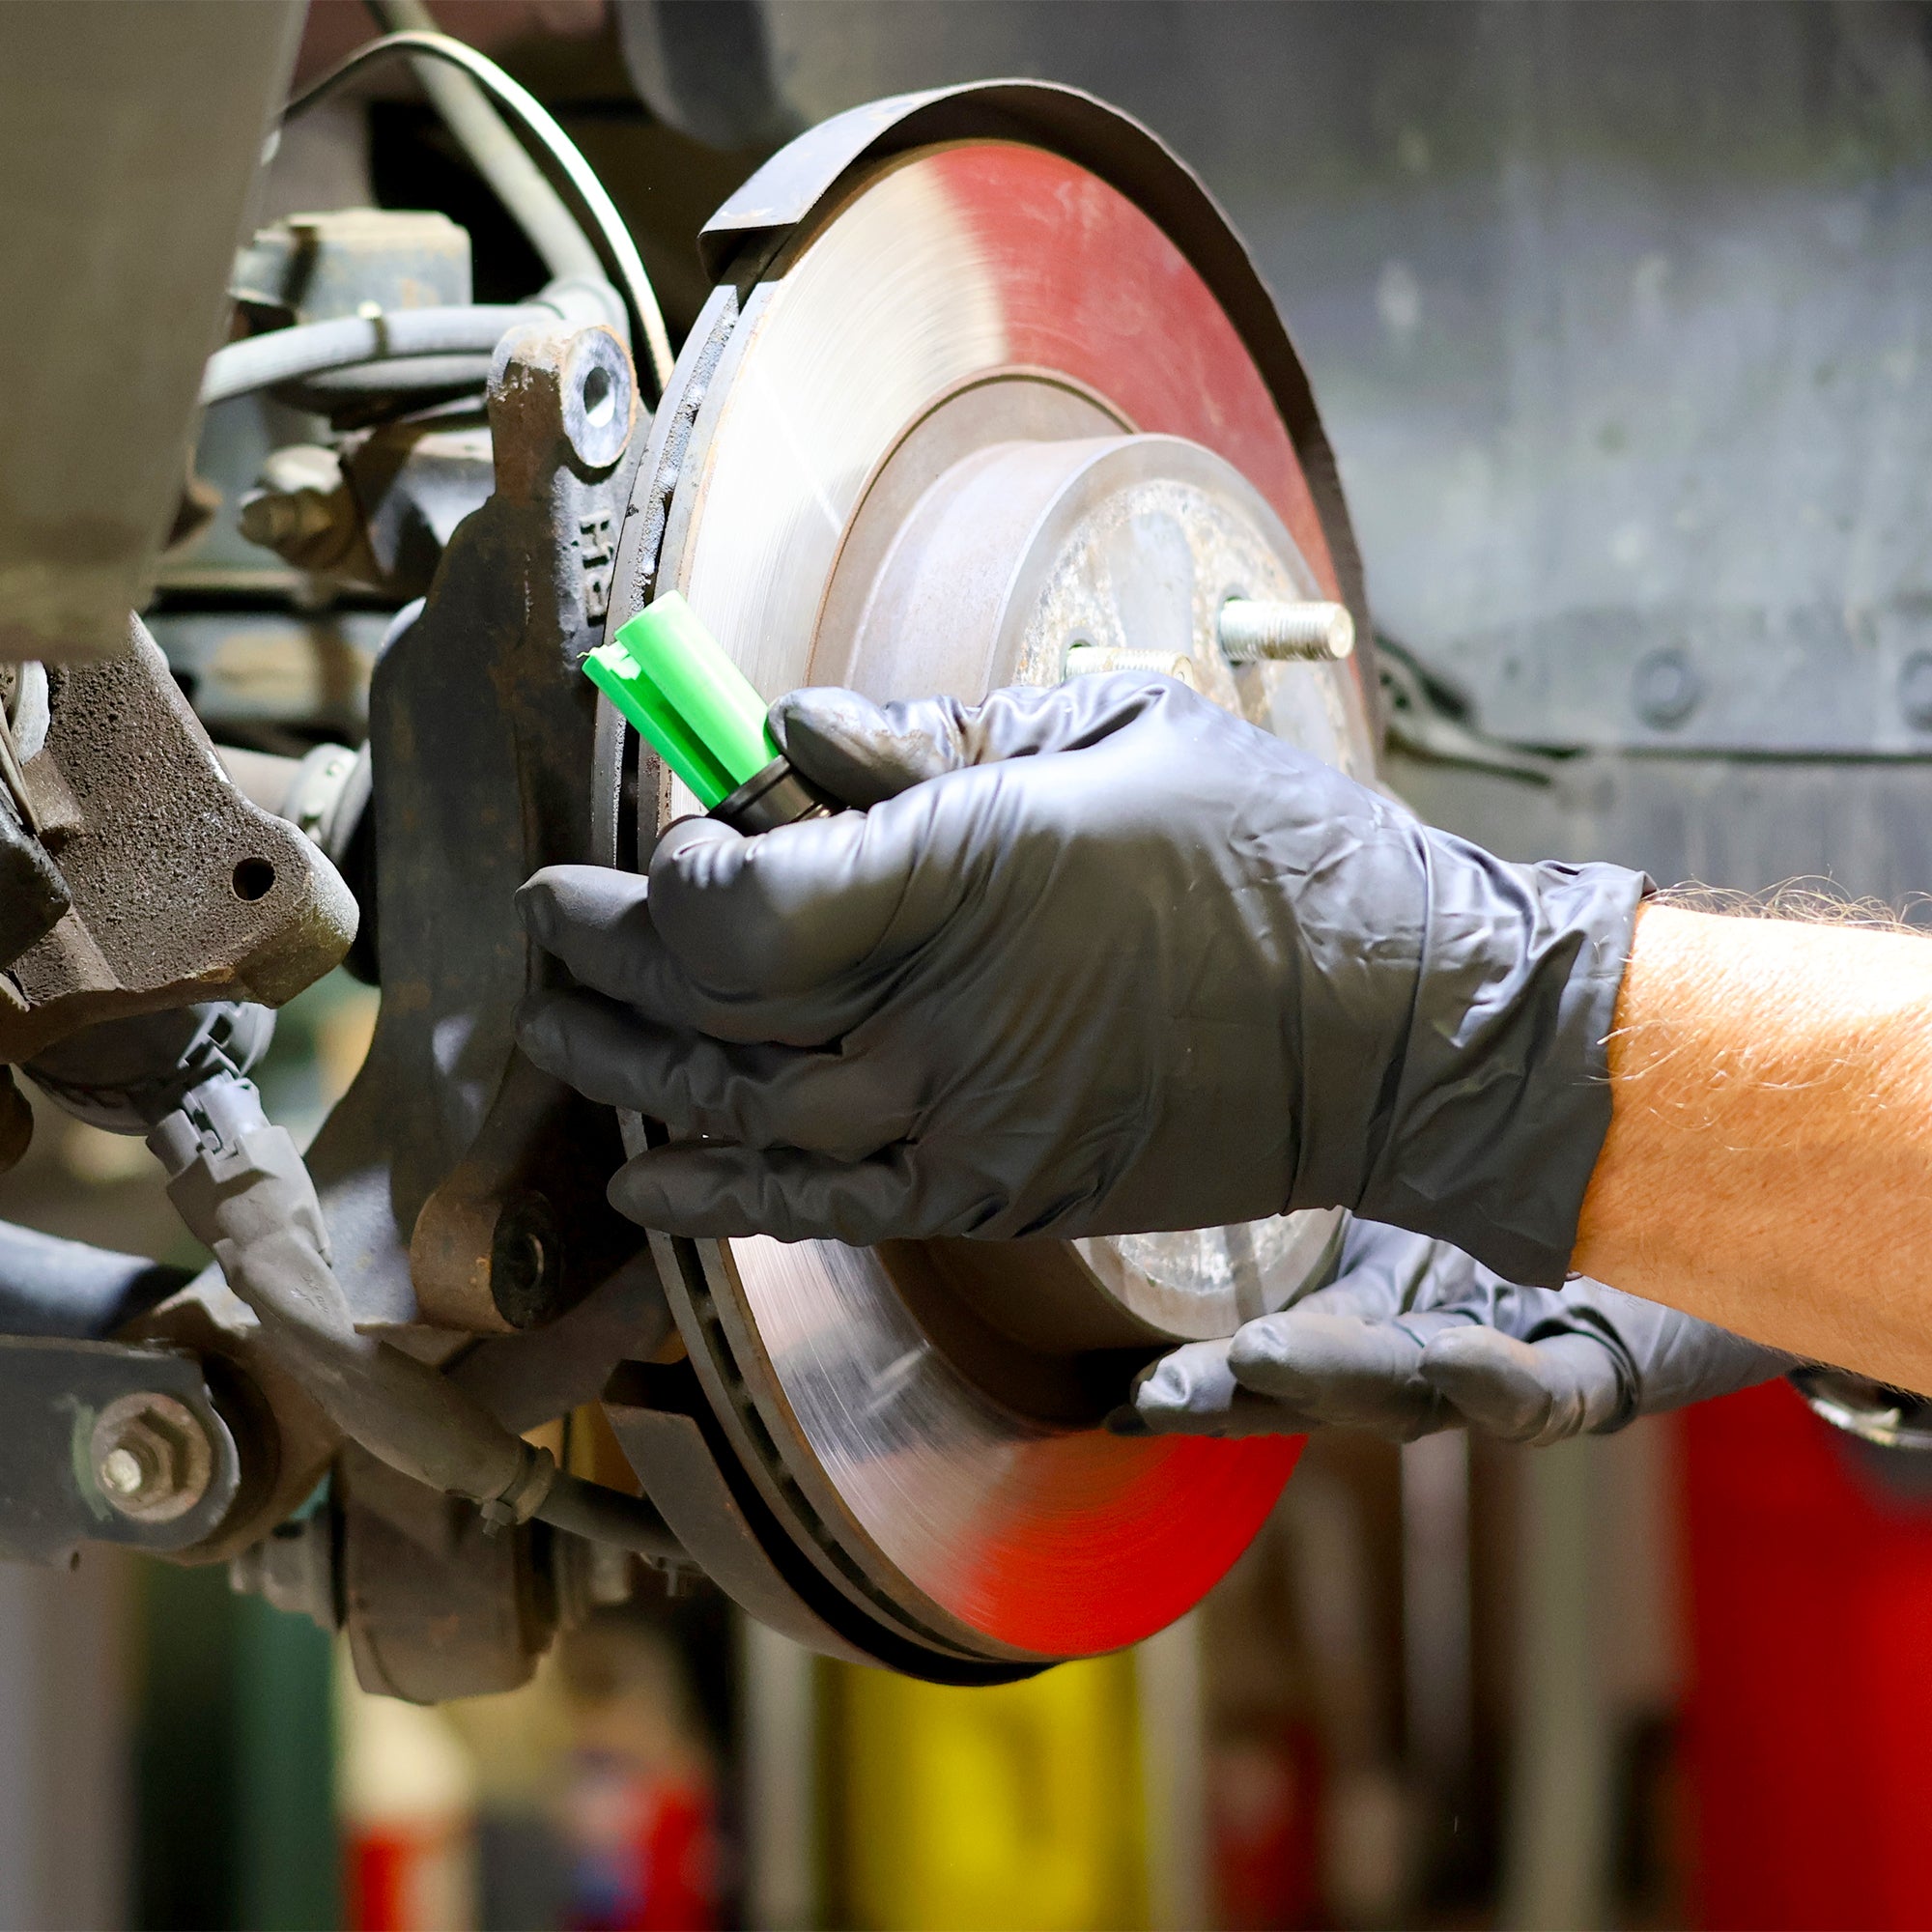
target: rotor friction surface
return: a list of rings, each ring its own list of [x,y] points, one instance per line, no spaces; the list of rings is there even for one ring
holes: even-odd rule
[[[1008,142],[957,142],[885,162],[810,233],[796,238],[753,287],[707,382],[668,519],[657,587],[680,589],[759,689],[775,695],[806,682],[846,682],[837,638],[820,635],[830,588],[868,490],[924,420],[976,384],[1012,383],[1067,419],[1056,437],[1094,436],[1097,422],[1191,439],[1230,461],[1262,493],[1292,537],[1297,575],[1332,598],[1336,580],[1313,499],[1269,393],[1230,321],[1172,241],[1122,194],[1063,156]],[[757,1239],[697,1243],[712,1302],[760,1425],[742,1436],[751,1474],[813,1560],[893,1605],[909,1623],[976,1657],[1025,1662],[1094,1654],[1149,1636],[1195,1605],[1253,1538],[1298,1456],[1299,1440],[1137,1439],[1033,1423],[998,1405],[957,1372],[918,1326],[871,1251]],[[1280,667],[1334,682],[1305,714],[1333,721],[1313,750],[1357,771],[1370,763],[1366,707],[1349,668]]]
[[[884,1557],[929,1605],[928,1619],[994,1639],[1003,1653],[1047,1658],[1093,1654],[1134,1642],[1185,1613],[1219,1577],[1267,1514],[1301,1447],[1298,1439],[1240,1443],[1116,1437],[1098,1430],[1054,1431],[1019,1420],[980,1394],[929,1344],[866,1252],[829,1243],[781,1244],[761,1239],[732,1243],[733,1263],[774,1378],[828,1483],[873,1547]]]

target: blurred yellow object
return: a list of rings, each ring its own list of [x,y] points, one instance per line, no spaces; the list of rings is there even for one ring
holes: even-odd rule
[[[1141,1785],[1133,1658],[1120,1655],[1062,1666],[1032,1680],[989,1690],[950,1690],[858,1667],[832,1666],[835,1867],[843,1921],[870,1932],[1111,1932],[1148,1925],[1145,1805]]]
[[[345,1094],[363,1063],[372,1039],[381,998],[375,988],[361,986],[339,972],[331,984],[335,995],[322,1011],[315,1028],[315,1049],[325,1103],[330,1107]]]
[[[70,1177],[91,1186],[111,1186],[149,1177],[157,1171],[157,1164],[142,1137],[109,1132],[77,1120],[61,1121],[59,1147],[61,1163]]]

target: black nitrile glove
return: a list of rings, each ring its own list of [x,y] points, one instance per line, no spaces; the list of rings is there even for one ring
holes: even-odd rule
[[[1789,1371],[1794,1359],[1664,1307],[1578,1277],[1559,1292],[1513,1285],[1445,1242],[1355,1219],[1347,1231],[1332,1282],[1284,1311],[1246,1322],[1231,1340],[1185,1345],[1147,1370],[1114,1427],[1124,1433],[1244,1435],[1346,1427],[1403,1441],[1456,1425],[1540,1447],[1583,1433],[1609,1433],[1634,1419],[1755,1385]]]
[[[664,1121],[672,1143],[635,1158],[611,1182],[612,1203],[641,1223],[677,1233],[874,1242],[887,1236],[1080,1235],[1192,1229],[1332,1204],[1453,1240],[1520,1281],[1560,1282],[1610,1109],[1605,1051],[1643,879],[1611,867],[1505,866],[1166,678],[1128,674],[999,693],[976,706],[942,698],[879,707],[837,689],[797,692],[774,707],[774,724],[796,767],[834,795],[867,808],[747,839],[709,820],[668,830],[643,879],[599,868],[548,867],[519,896],[529,928],[582,986],[532,1000],[521,1035],[529,1056],[589,1095]]]

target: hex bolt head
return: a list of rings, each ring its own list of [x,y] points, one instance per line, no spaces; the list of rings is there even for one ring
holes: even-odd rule
[[[96,1486],[110,1508],[123,1517],[142,1522],[167,1522],[187,1514],[207,1494],[214,1472],[214,1450],[201,1419],[180,1400],[156,1392],[139,1392],[117,1398],[98,1414],[90,1439],[90,1463]]]
[[[1218,617],[1219,641],[1225,658],[1236,665],[1268,661],[1340,661],[1351,655],[1355,639],[1353,617],[1345,606],[1331,602],[1235,599],[1223,603]]]

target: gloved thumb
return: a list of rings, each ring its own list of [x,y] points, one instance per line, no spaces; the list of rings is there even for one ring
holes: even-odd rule
[[[962,761],[954,753],[955,735],[941,713],[949,700],[930,700],[881,708],[853,691],[830,687],[797,689],[774,702],[769,711],[770,728],[791,762],[810,779],[850,806],[865,810],[920,782],[956,768]]]
[[[1612,1353],[1604,1344],[1584,1334],[1562,1334],[1530,1344],[1485,1326],[1466,1325],[1446,1329],[1430,1338],[1421,1357],[1420,1376],[1475,1429],[1501,1439],[1541,1447],[1579,1435],[1613,1427],[1628,1419],[1631,1406]]]
[[[1006,688],[972,705],[945,696],[876,705],[855,692],[830,687],[801,689],[777,699],[768,713],[772,731],[789,758],[807,777],[851,806],[866,809],[923,781],[954,771],[1029,755],[1083,749],[1100,743],[1156,707],[1206,708],[1208,701],[1175,681],[1146,674],[1124,673],[1104,677],[1083,677],[1055,688]]]
[[[1227,1341],[1185,1344],[1151,1365],[1136,1378],[1129,1403],[1106,1418],[1107,1429],[1118,1435],[1199,1435],[1223,1437],[1303,1433],[1314,1425],[1279,1404],[1240,1387],[1229,1365]]]

